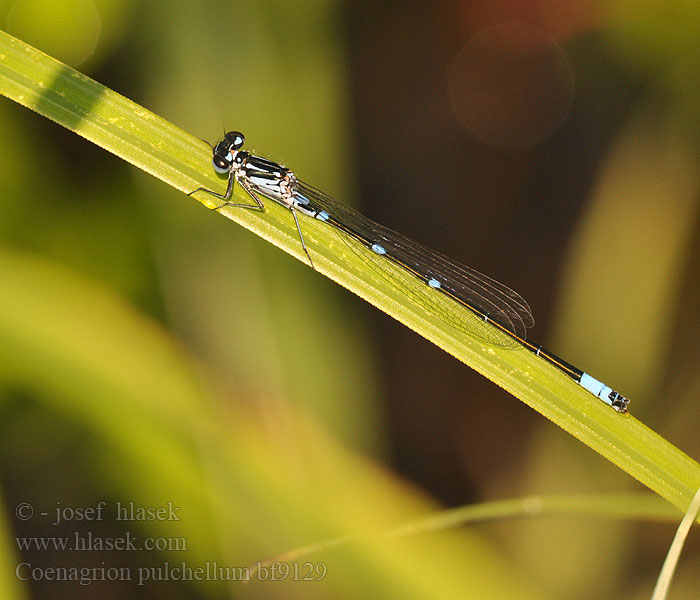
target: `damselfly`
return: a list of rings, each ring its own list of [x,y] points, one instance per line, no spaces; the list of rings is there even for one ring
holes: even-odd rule
[[[219,173],[228,175],[227,189],[223,194],[201,187],[189,194],[202,191],[224,200],[215,210],[227,206],[263,211],[265,207],[261,197],[278,203],[291,211],[302,247],[312,268],[314,264],[304,239],[298,213],[322,221],[335,229],[349,247],[382,276],[429,312],[460,331],[492,344],[507,347],[523,346],[556,367],[595,396],[621,413],[627,412],[629,400],[603,383],[565,361],[527,337],[527,329],[535,325],[530,306],[517,292],[490,278],[371,220],[353,209],[298,179],[292,171],[275,162],[242,150],[245,140],[243,133],[232,131],[213,147],[213,167]],[[234,184],[238,182],[255,204],[231,202]]]

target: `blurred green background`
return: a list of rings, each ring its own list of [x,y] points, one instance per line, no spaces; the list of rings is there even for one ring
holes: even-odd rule
[[[2,201],[0,205],[0,474],[2,478],[2,596],[22,598],[465,598],[647,598],[672,536],[671,527],[561,517],[486,525],[397,541],[366,540],[300,558],[296,578],[325,573],[321,581],[234,582],[177,580],[163,565],[244,567],[304,545],[344,535],[375,533],[442,507],[534,494],[603,492],[640,489],[629,477],[454,359],[265,242],[75,135],[7,100],[0,102]],[[250,149],[290,166],[303,178],[383,223],[513,286],[528,299],[539,322],[533,336],[561,355],[632,398],[631,412],[692,456],[699,456],[700,376],[698,169],[700,126],[700,9],[695,2],[492,2],[163,2],[28,0],[0,3],[0,27],[212,143],[228,128],[244,131]],[[158,538],[168,551],[19,549],[15,537],[75,536]],[[134,578],[85,584],[16,577],[19,562],[37,567],[120,568]],[[692,538],[681,560],[673,598],[696,598],[700,543]],[[115,503],[180,507],[178,521],[118,521]],[[106,501],[105,519],[55,521],[56,508],[95,507]],[[35,517],[24,520],[17,511],[22,502],[32,505]]]

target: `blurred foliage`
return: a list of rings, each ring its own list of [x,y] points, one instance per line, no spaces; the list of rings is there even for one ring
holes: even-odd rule
[[[70,535],[78,529],[104,536],[182,536],[189,544],[185,553],[25,553],[22,558],[41,565],[99,566],[100,561],[129,568],[209,561],[242,567],[300,545],[347,534],[375,532],[437,509],[436,501],[386,468],[388,446],[376,355],[356,304],[301,264],[69,132],[7,101],[1,102],[0,302],[7,310],[0,332],[0,460],[7,535]],[[602,166],[585,215],[578,221],[562,287],[556,350],[576,362],[587,346],[601,351],[586,357],[586,368],[634,392],[634,403],[657,416],[661,431],[684,433],[682,447],[697,454],[697,346],[694,300],[698,292],[697,144],[700,127],[700,9],[691,1],[637,3],[620,0],[606,6],[595,33],[563,44],[596,57],[577,78],[595,82],[598,61],[611,61],[638,89],[633,108]],[[0,3],[1,28],[87,73],[176,123],[213,141],[225,129],[242,129],[252,142],[340,198],[354,196],[348,58],[342,8],[332,1],[220,3],[215,7],[186,2],[24,1]],[[311,557],[329,566],[324,583],[211,584],[156,581],[140,588],[127,582],[96,583],[91,587],[37,581],[18,591],[16,578],[2,579],[3,597],[193,597],[436,598],[479,597],[645,597],[671,534],[665,529],[636,542],[626,526],[562,521],[494,525],[479,532],[460,530],[394,541],[366,541]],[[486,497],[615,487],[621,479],[577,443],[547,425],[531,433],[518,468],[481,486]],[[26,501],[50,513],[57,506],[95,506],[99,501],[180,506],[181,522],[64,524],[63,528],[13,519],[14,506]],[[631,271],[618,252],[600,254],[618,231],[620,248],[630,242],[639,272]],[[681,571],[675,597],[695,597],[698,583]],[[617,340],[639,340],[627,350],[596,343],[612,329]],[[620,284],[640,295],[630,306],[614,292]],[[4,542],[5,563],[13,569],[21,554]],[[632,554],[632,544],[653,550],[652,558]],[[697,548],[689,548],[688,564],[697,566]],[[602,83],[597,98],[609,99]]]

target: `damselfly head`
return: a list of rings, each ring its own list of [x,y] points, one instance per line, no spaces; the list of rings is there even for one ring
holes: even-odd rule
[[[213,156],[212,161],[214,169],[219,173],[227,173],[233,168],[238,152],[245,142],[244,134],[236,131],[230,131],[225,134],[224,139],[217,143],[213,150]]]

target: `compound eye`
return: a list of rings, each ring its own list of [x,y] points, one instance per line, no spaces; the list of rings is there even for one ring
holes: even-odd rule
[[[244,145],[245,141],[245,137],[241,132],[235,131],[230,131],[225,134],[225,140],[229,146],[233,150],[238,150]]]
[[[223,157],[215,155],[212,160],[213,166],[216,172],[221,173],[226,173],[231,170],[232,164],[230,161]]]

